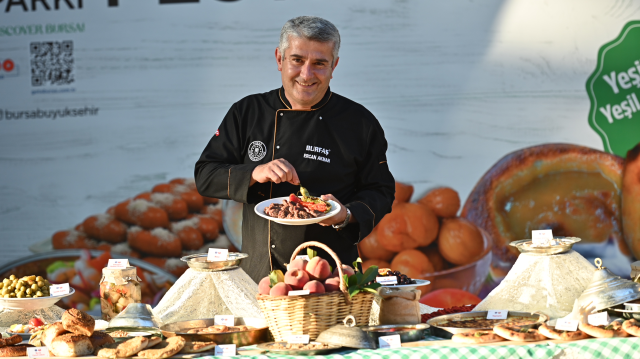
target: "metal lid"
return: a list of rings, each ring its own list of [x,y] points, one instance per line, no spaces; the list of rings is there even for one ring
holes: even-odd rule
[[[602,260],[596,257],[595,263],[598,268],[594,273],[591,282],[578,299],[579,306],[587,305],[591,303],[596,306],[596,310],[601,310],[640,298],[640,284],[629,280],[623,279],[609,271],[606,267],[602,266]]]
[[[344,320],[344,325],[340,324],[334,326],[320,333],[316,340],[318,342],[326,344],[333,344],[346,347],[364,349],[375,349],[376,347],[375,343],[371,337],[359,327],[356,327],[356,321],[354,315],[349,315]],[[348,324],[349,320],[353,321],[349,324]]]
[[[109,328],[120,327],[152,328],[160,328],[164,323],[154,315],[150,305],[142,303],[130,303],[123,311],[110,321],[108,326]]]

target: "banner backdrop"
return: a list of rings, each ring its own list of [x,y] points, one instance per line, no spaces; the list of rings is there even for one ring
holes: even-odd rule
[[[242,0],[238,1],[100,0],[0,0],[0,233],[0,264],[29,254],[28,247],[49,239],[54,232],[75,226],[90,216],[175,177],[192,177],[195,161],[231,105],[245,96],[281,86],[274,56],[282,24],[297,15],[317,15],[331,20],[343,36],[339,62],[330,89],[364,105],[380,120],[388,141],[388,163],[396,180],[414,185],[412,200],[417,200],[430,188],[447,185],[458,192],[463,204],[484,173],[503,156],[526,147],[552,143],[568,143],[605,151],[602,140],[589,124],[590,102],[584,85],[596,68],[599,48],[619,36],[625,24],[640,17],[637,4],[612,1],[562,1],[558,2],[504,1],[316,1]],[[605,245],[594,252],[611,251],[607,265],[621,275],[629,271],[630,254],[605,237]],[[626,148],[640,140],[640,132],[622,131]],[[633,64],[633,58],[625,59],[625,70]],[[614,100],[625,101],[626,92]]]

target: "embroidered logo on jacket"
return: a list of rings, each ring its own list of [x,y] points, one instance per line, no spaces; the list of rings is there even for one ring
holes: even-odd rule
[[[258,161],[264,158],[265,156],[267,151],[266,146],[263,142],[259,141],[253,141],[249,146],[248,152],[249,158],[253,161]]]
[[[321,148],[321,147],[307,145],[306,147],[306,151],[314,152],[323,154],[327,156],[329,155],[330,149]],[[330,159],[319,155],[304,153],[303,158],[316,160],[323,161],[323,162],[330,163]]]

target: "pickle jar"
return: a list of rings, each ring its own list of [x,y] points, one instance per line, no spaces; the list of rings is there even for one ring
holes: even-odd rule
[[[125,309],[130,303],[141,303],[141,294],[140,279],[137,275],[137,267],[128,267],[123,269],[103,268],[102,273],[102,277],[100,283],[100,300],[102,315],[102,319],[108,321],[112,319]]]

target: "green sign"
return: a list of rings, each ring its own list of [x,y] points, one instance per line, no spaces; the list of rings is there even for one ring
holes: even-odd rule
[[[596,68],[589,78],[586,85],[591,104],[589,116],[589,123],[593,130],[597,132],[603,142],[605,151],[624,157],[626,156],[627,151],[640,142],[640,21],[632,21],[626,24],[617,38],[601,47],[598,53],[597,64]]]

